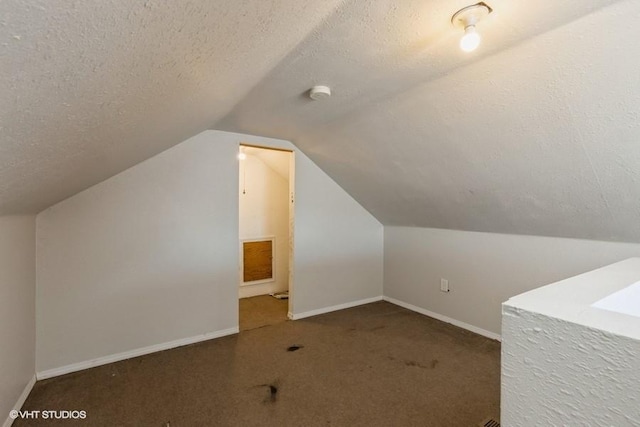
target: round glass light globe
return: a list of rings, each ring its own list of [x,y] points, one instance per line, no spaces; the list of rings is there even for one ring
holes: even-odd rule
[[[479,45],[481,41],[480,34],[476,31],[474,26],[470,26],[465,29],[465,33],[460,41],[460,48],[466,52],[470,52],[476,49]]]

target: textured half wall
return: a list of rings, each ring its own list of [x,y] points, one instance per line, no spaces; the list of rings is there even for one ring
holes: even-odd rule
[[[0,218],[0,423],[3,423],[27,386],[33,378],[35,373],[35,216],[5,216]]]
[[[546,237],[497,234],[410,227],[385,227],[384,295],[500,335],[501,315],[501,303],[514,296],[526,291],[627,258],[640,255],[640,245],[632,244]],[[451,291],[447,293],[440,292],[440,278],[448,279]]]
[[[559,425],[574,426],[640,426],[640,395],[637,388],[640,383],[640,341],[631,339],[531,312],[505,307],[504,316],[502,349],[503,375],[502,409],[501,422],[504,427],[530,427]]]
[[[567,426],[636,426],[640,424],[640,318],[592,307],[593,303],[640,280],[640,259],[631,259],[525,293],[509,300],[503,306],[502,379],[501,420],[505,427]]]

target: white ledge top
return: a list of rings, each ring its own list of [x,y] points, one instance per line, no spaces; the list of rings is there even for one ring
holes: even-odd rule
[[[503,304],[503,312],[519,309],[541,314],[635,339],[640,339],[640,278],[640,258],[631,258],[626,260],[535,289],[511,298]]]

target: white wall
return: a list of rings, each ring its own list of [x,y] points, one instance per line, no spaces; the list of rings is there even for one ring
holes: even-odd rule
[[[216,131],[206,131],[130,169],[43,211],[37,216],[38,272],[37,295],[37,370],[43,378],[163,347],[164,343],[183,343],[191,337],[208,337],[237,330],[239,245],[238,240],[238,162],[236,156],[240,142],[294,149],[290,142]],[[294,313],[354,302],[382,295],[382,226],[304,155],[296,150],[296,208]]]
[[[289,227],[289,214],[288,203],[289,185],[288,180],[277,173],[258,157],[248,153],[246,159],[239,163],[240,170],[239,177],[240,181],[239,196],[239,231],[240,239],[255,239],[275,236],[274,253],[275,262],[274,280],[270,282],[250,285],[244,285],[240,287],[240,298],[268,294],[272,292],[284,291],[288,289]],[[288,158],[290,154],[286,152],[277,153]]]
[[[384,292],[385,296],[464,323],[488,332],[492,335],[501,333],[501,303],[511,297],[526,291],[627,258],[640,255],[640,245],[634,244],[545,237],[472,232],[410,227],[385,227]],[[450,293],[439,292],[440,278],[448,278],[451,289]]]
[[[35,216],[5,216],[0,218],[0,422],[4,422],[10,410],[20,406],[24,397],[23,392],[31,387],[35,372],[35,268],[36,264],[35,241]]]
[[[295,256],[293,289],[294,295],[292,312],[295,318],[319,309],[382,296],[383,281],[383,226],[348,194],[305,155],[296,150],[295,173],[296,200],[295,207],[295,230],[294,234]]]
[[[210,133],[202,133],[40,213],[37,218],[38,263],[37,304],[37,371],[40,372],[142,348],[237,327],[238,202],[237,195],[237,146],[232,143],[218,145]]]

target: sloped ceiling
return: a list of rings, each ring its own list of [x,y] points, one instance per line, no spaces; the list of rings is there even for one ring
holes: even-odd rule
[[[0,214],[37,212],[211,127],[237,103],[310,32],[335,10],[340,0],[201,0],[195,1],[143,0],[1,0],[0,9]]]
[[[636,22],[640,15],[640,2],[604,0],[490,0],[494,13],[478,25],[484,43],[471,55],[457,49],[460,32],[449,25],[452,12],[473,2],[456,0],[228,1],[28,1],[0,1],[0,48],[2,100],[0,104],[0,213],[36,212],[208,128],[236,131],[292,140],[384,224],[405,225],[640,242],[640,46]],[[335,94],[328,100],[313,102],[305,94],[313,84],[329,84]]]
[[[245,154],[254,156],[261,160],[266,166],[272,170],[279,176],[285,180],[289,181],[289,171],[290,153],[277,150],[267,149],[252,147],[243,147],[242,150]]]

